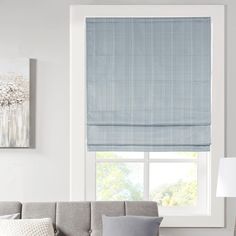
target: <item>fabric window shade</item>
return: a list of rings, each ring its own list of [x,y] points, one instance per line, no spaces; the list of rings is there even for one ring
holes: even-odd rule
[[[211,140],[211,22],[209,17],[165,18],[94,18],[86,18],[86,60],[87,104],[87,142],[89,151],[209,151]]]

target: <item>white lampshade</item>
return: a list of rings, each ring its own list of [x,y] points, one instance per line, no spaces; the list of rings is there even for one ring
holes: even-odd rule
[[[219,197],[236,197],[236,157],[234,158],[222,158],[220,161],[218,177],[217,191],[216,195]]]

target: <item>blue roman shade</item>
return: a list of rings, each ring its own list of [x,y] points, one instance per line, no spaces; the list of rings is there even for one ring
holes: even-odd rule
[[[211,141],[211,23],[209,17],[198,17],[190,18],[86,18],[86,61],[87,103],[87,142],[89,151],[209,151]]]

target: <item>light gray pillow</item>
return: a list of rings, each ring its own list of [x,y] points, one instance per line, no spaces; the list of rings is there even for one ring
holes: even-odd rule
[[[135,216],[127,216],[111,217],[103,215],[102,217],[103,229],[103,236],[153,236],[157,236],[159,232],[159,227],[163,218],[161,217],[157,217]]]
[[[0,235],[3,236],[55,236],[53,228],[52,220],[48,218],[44,218],[40,219],[28,219],[4,220],[0,220]]]
[[[5,219],[20,219],[20,213],[15,213],[17,214],[4,215],[0,216],[0,220]]]

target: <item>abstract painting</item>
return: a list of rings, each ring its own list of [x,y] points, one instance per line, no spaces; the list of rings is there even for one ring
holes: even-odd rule
[[[22,59],[0,59],[0,147],[3,148],[25,147],[29,147],[30,143],[29,132],[29,120],[30,76],[30,59],[20,58]]]

